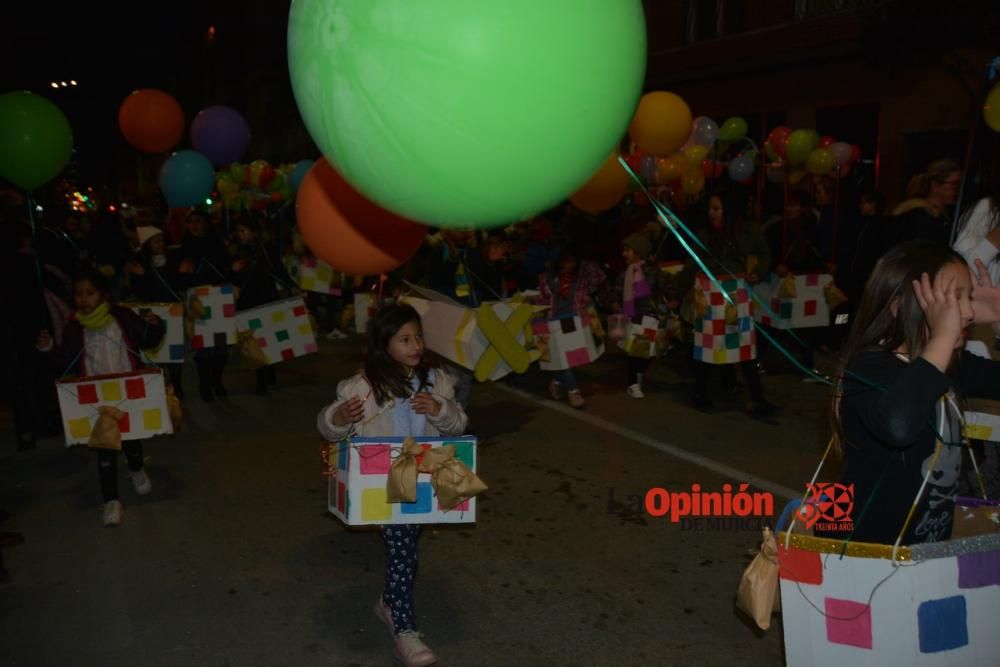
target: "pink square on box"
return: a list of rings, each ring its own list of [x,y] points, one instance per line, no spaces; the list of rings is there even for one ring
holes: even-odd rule
[[[817,311],[817,300],[813,299],[814,300],[807,300],[804,305],[804,314],[807,316],[812,316],[816,315]]]
[[[308,354],[309,353],[313,353],[318,351],[318,347],[316,343],[307,343],[304,347],[304,352]]]
[[[825,601],[827,640],[832,643],[842,644],[870,650],[872,646],[871,609],[869,605],[858,602],[827,597]]]
[[[574,367],[586,364],[590,362],[590,358],[586,348],[579,348],[567,352],[566,354],[567,362],[570,367]]]
[[[266,348],[267,346],[267,339],[262,337],[257,339],[258,346],[262,349]]]
[[[357,445],[360,463],[360,470],[361,474],[388,474],[391,464],[389,445]]]
[[[463,501],[450,510],[446,510],[442,507],[438,501],[438,511],[444,511],[461,512],[469,510],[470,501],[468,499]]]
[[[226,318],[230,318],[235,316],[236,310],[235,304],[231,303],[227,303],[223,305],[223,316]]]
[[[702,335],[702,347],[705,349],[713,349],[714,345],[714,337],[708,334]]]
[[[818,286],[819,274],[808,274],[805,276],[806,286],[813,287]]]

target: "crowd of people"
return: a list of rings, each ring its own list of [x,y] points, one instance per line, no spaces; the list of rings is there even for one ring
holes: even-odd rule
[[[630,399],[645,399],[643,375],[665,351],[689,345],[697,306],[693,288],[698,272],[740,276],[751,289],[774,276],[829,273],[847,300],[833,306],[830,326],[799,330],[794,336],[765,327],[758,357],[720,365],[723,390],[738,395],[745,385],[750,415],[769,419],[779,409],[764,396],[771,340],[796,357],[808,380],[833,383],[834,442],[846,461],[843,480],[857,485],[857,507],[876,493],[883,477],[892,500],[875,504],[856,539],[892,542],[906,508],[929,471],[961,469],[961,447],[940,447],[963,441],[960,402],[965,392],[1000,399],[995,364],[964,352],[971,324],[995,325],[1000,319],[993,286],[1000,278],[1000,200],[989,196],[971,205],[956,236],[952,227],[962,172],[956,163],[942,159],[914,179],[906,199],[887,214],[879,191],[841,192],[839,183],[825,177],[786,191],[774,215],[764,215],[751,193],[733,188],[708,192],[697,201],[674,202],[689,231],[664,222],[639,193],[608,216],[587,217],[567,205],[506,229],[470,231],[428,229],[427,242],[410,261],[386,277],[341,276],[327,293],[302,292],[293,276],[309,252],[295,228],[292,209],[236,212],[192,209],[179,218],[148,202],[132,206],[133,215],[84,213],[49,206],[31,226],[22,206],[5,209],[2,227],[10,231],[5,266],[6,350],[18,448],[25,449],[62,428],[52,382],[61,375],[127,372],[144,364],[137,351],[156,345],[164,334],[164,323],[151,312],[120,307],[120,303],[182,302],[187,289],[204,285],[234,285],[237,311],[252,308],[291,294],[303,294],[330,341],[350,335],[353,291],[373,292],[385,303],[370,319],[364,372],[339,384],[336,400],[319,415],[319,431],[330,441],[353,435],[463,434],[473,372],[452,363],[427,364],[420,318],[411,307],[392,303],[410,282],[427,286],[469,307],[526,293],[545,310],[541,319],[560,320],[593,311],[602,322],[614,314],[629,324],[649,320],[660,323],[657,337],[642,345],[619,340],[627,359],[618,382]],[[375,612],[395,633],[397,651],[407,664],[429,664],[435,658],[416,633],[411,599],[419,527],[385,526],[388,561],[385,590]],[[947,539],[958,476],[949,473],[905,529],[910,542]],[[225,395],[226,346],[193,350],[198,400],[210,402]],[[104,525],[122,523],[115,451],[99,450]],[[698,410],[713,411],[712,364],[688,356],[693,380],[689,403]],[[548,386],[551,397],[583,410],[587,404],[573,367],[553,371]],[[125,441],[123,448],[136,493],[150,493],[140,441]],[[172,393],[184,401],[183,362],[165,365]],[[273,365],[256,370],[256,394],[266,397],[276,378]],[[843,368],[816,369],[815,351],[841,353]],[[606,338],[613,328],[591,321],[591,335]],[[684,248],[686,237],[700,255],[697,263]]]

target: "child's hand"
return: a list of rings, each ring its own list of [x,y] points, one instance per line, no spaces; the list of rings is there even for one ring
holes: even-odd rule
[[[913,280],[913,288],[918,302],[923,310],[930,329],[931,339],[940,339],[943,344],[951,343],[949,349],[953,348],[962,334],[963,325],[960,307],[956,294],[956,278],[952,277],[946,281],[944,271],[939,271],[932,286],[928,273],[923,273],[920,280]]]
[[[39,332],[39,335],[36,344],[36,348],[40,351],[44,352],[49,350],[54,346],[54,342],[48,330],[44,329]]]
[[[973,284],[971,297],[975,323],[994,324],[1000,322],[1000,285],[993,285],[988,269],[981,260],[977,259],[975,269],[972,269]]]
[[[333,419],[334,425],[342,427],[361,421],[364,417],[364,406],[362,401],[356,395],[340,405],[334,412]]]
[[[413,409],[416,414],[428,414],[432,416],[440,415],[441,405],[430,393],[424,392],[419,392],[409,400]]]

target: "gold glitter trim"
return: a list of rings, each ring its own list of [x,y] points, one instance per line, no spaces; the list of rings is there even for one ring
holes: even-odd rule
[[[839,555],[843,547],[843,540],[837,540],[792,533],[790,542],[790,546],[807,551]],[[889,545],[858,542],[849,542],[844,555],[861,558],[879,558],[891,560],[893,547]],[[897,551],[896,560],[903,561],[908,561],[912,560],[910,547],[901,546]],[[778,542],[780,546],[785,546],[786,534],[783,530],[779,535]]]

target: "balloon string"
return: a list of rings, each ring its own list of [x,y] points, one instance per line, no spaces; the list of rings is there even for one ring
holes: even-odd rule
[[[26,197],[32,240],[34,262],[41,303],[42,318],[46,329],[51,328],[50,318],[48,307],[45,297],[45,289],[43,280],[36,225],[34,210],[35,203],[32,198],[30,192],[26,192]]]

